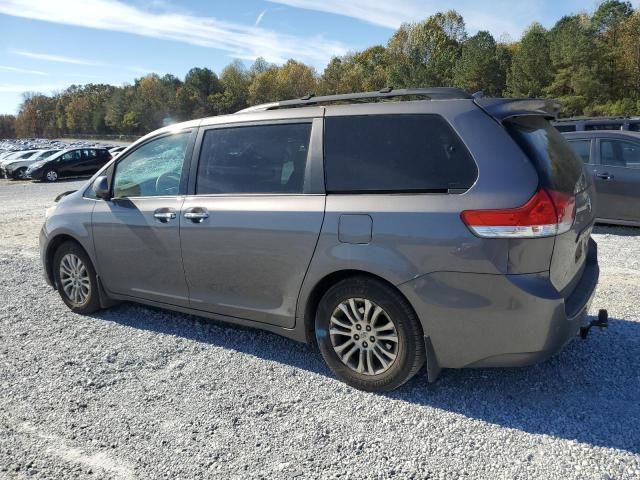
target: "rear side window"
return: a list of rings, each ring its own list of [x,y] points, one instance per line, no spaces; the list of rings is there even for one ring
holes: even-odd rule
[[[522,116],[505,122],[505,126],[511,135],[531,160],[536,168],[542,186],[561,192],[574,194],[585,186],[583,174],[583,164],[581,160],[571,147],[567,141],[547,120],[540,116]]]
[[[419,115],[386,115],[327,117],[325,121],[325,137],[324,141],[326,188],[328,192],[358,193],[363,192],[424,192],[445,193],[449,191],[465,191],[472,186],[478,175],[477,167],[468,150],[444,118],[438,115],[423,114]]]
[[[196,194],[291,193],[302,193],[311,131],[311,123],[296,123],[211,129],[206,132],[203,141],[198,168]]]
[[[590,163],[590,158],[591,140],[570,140],[569,143],[572,148],[577,155],[582,159],[583,163],[587,164]]]

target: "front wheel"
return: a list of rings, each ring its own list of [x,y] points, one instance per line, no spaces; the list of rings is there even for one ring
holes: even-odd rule
[[[85,251],[77,243],[68,241],[62,244],[55,252],[53,265],[56,287],[64,303],[74,312],[84,314],[93,313],[100,309],[100,305],[97,280],[94,268]]]
[[[54,182],[58,180],[58,174],[55,170],[51,169],[46,171],[43,177],[47,182]]]
[[[26,172],[27,168],[25,167],[21,167],[23,168],[20,168],[14,173],[13,180],[22,180],[26,178]]]
[[[404,297],[392,287],[382,282],[366,277],[355,277],[340,281],[329,289],[320,301],[316,317],[315,328],[318,345],[323,357],[336,376],[348,384],[361,390],[379,392],[392,390],[404,384],[420,370],[425,360],[424,336],[417,316]]]

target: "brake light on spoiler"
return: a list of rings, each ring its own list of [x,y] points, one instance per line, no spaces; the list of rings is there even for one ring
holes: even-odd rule
[[[567,232],[573,224],[575,217],[576,210],[575,206],[576,202],[575,196],[547,189],[541,188],[523,205],[516,208],[483,210],[466,210],[461,213],[461,219],[476,236],[487,238],[533,238],[553,236]]]

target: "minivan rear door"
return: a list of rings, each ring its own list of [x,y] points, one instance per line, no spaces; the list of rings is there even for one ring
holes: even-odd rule
[[[540,187],[566,197],[573,198],[575,217],[569,230],[556,236],[550,267],[551,282],[567,298],[581,277],[587,255],[588,243],[595,218],[592,198],[594,193],[593,182],[584,167],[583,162],[576,154],[563,136],[542,115],[522,115],[504,121],[506,128],[534,164],[538,173]]]
[[[292,328],[294,324],[298,294],[315,249],[323,221],[325,204],[322,180],[322,120],[310,118],[204,127],[200,128],[190,179],[190,191],[181,210],[181,243],[184,268],[190,294],[191,307],[221,315]]]

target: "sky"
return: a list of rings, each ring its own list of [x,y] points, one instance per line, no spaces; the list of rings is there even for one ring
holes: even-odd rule
[[[453,0],[445,3],[432,0],[158,0],[0,0],[0,113],[16,114],[24,91],[50,94],[74,84],[99,83],[123,85],[152,72],[160,74],[170,73],[182,78],[191,67],[207,67],[219,73],[225,65],[237,58],[250,64],[258,55],[273,63],[282,63],[289,58],[304,61],[321,72],[331,57],[385,43],[402,22],[419,21],[436,12],[452,8],[463,15],[469,34],[488,29],[496,38],[507,36],[516,40],[534,20],[550,28],[562,15],[595,10],[598,0]],[[634,7],[640,7],[640,0],[633,0]]]

